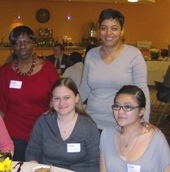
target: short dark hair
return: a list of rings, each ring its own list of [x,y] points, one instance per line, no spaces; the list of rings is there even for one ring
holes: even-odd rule
[[[101,23],[106,19],[110,20],[108,19],[114,19],[119,22],[119,23],[121,27],[121,29],[123,29],[124,21],[124,15],[120,12],[118,10],[114,10],[110,8],[106,9],[105,9],[100,13],[98,21],[99,25],[100,28]]]
[[[82,62],[82,55],[80,53],[76,52],[72,52],[69,56],[69,60],[75,64],[75,63]]]
[[[58,43],[57,43],[53,46],[56,47],[60,47],[60,50],[63,51],[64,50],[64,46],[62,44]]]
[[[33,30],[27,26],[25,26],[21,25],[23,26],[18,26],[13,29],[10,33],[9,38],[11,45],[15,45],[16,43],[16,41],[20,35],[26,35],[24,34],[28,35],[29,38],[33,41],[35,41],[35,36]]]

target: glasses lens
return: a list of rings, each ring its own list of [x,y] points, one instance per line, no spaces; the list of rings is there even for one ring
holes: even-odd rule
[[[112,105],[112,109],[115,110],[119,110],[120,108],[120,106],[116,105]]]
[[[20,46],[24,44],[26,46],[28,46],[32,44],[32,41],[26,40],[22,41],[18,40],[15,42],[15,46]]]
[[[112,109],[117,111],[121,109],[121,107],[124,111],[128,112],[133,110],[134,109],[139,108],[139,106],[133,106],[135,107],[127,105],[126,106],[112,105]]]
[[[123,108],[122,106],[123,110],[127,112],[132,110],[133,109],[132,106],[123,106]]]

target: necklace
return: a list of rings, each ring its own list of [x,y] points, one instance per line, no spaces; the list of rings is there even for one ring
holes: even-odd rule
[[[132,151],[133,150],[138,140],[139,136],[142,133],[142,127],[141,130],[135,135],[135,137],[129,142],[128,143],[125,143],[125,145],[124,146],[125,148],[128,148],[130,143],[133,142],[135,140],[135,142],[131,149],[127,154],[124,154],[122,153],[121,146],[122,144],[121,144],[121,136],[122,136],[122,133],[120,134],[120,152],[123,156],[128,156]],[[136,139],[136,140],[135,140]]]
[[[61,126],[61,132],[63,129],[63,133],[66,134],[71,131],[74,126],[74,122],[76,121],[71,121],[62,128]]]
[[[22,76],[26,76],[31,75],[32,71],[33,72],[36,62],[36,60],[34,56],[32,59],[32,64],[29,70],[29,71],[24,73],[19,70],[18,64],[18,60],[16,58],[14,62],[14,66],[16,73],[17,73]]]
[[[77,114],[75,114],[75,115],[69,122],[65,124],[61,124],[59,121],[58,119],[58,122],[59,128],[62,133],[66,134],[72,130],[73,129],[77,119]]]
[[[127,148],[128,148],[129,145],[132,141],[133,143],[133,140],[139,136],[139,133],[137,134],[136,135],[130,142],[126,143],[125,143],[124,147]]]

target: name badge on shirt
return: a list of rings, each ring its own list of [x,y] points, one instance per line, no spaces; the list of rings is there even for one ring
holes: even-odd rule
[[[65,68],[65,65],[61,65],[60,68]]]
[[[20,89],[22,85],[22,81],[11,80],[10,83],[9,88],[11,88]]]
[[[141,166],[137,165],[127,164],[128,172],[140,172]]]
[[[80,152],[81,149],[80,144],[81,143],[68,143],[67,146],[67,152],[71,153],[72,152]]]

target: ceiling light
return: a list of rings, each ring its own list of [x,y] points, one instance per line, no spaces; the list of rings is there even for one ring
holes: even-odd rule
[[[138,0],[128,0],[128,2],[138,2]]]

